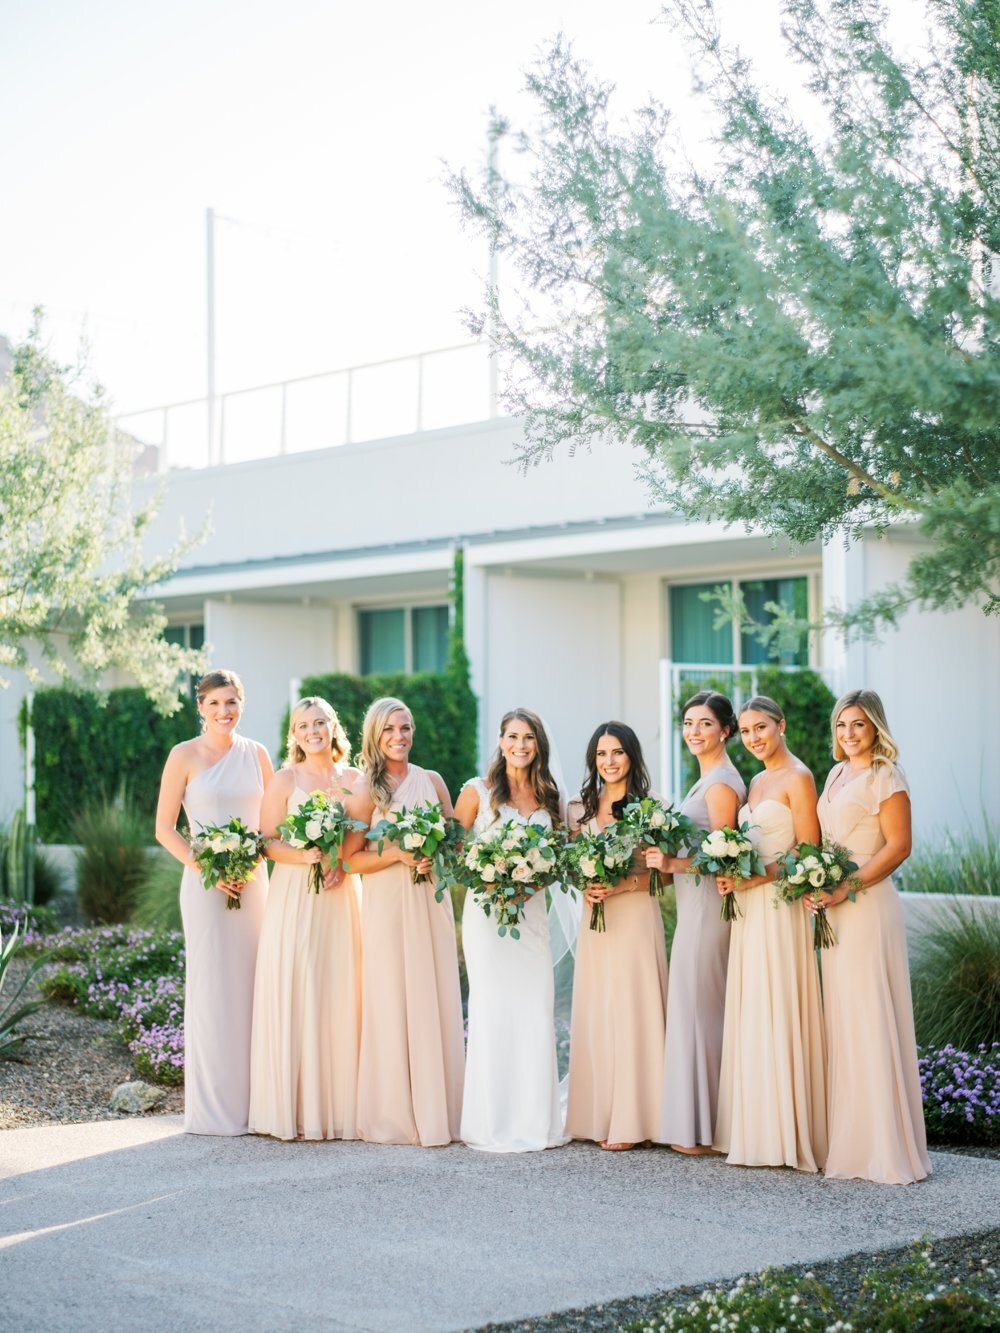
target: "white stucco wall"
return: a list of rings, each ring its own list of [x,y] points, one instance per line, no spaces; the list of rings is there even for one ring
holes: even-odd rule
[[[957,613],[908,611],[897,630],[885,631],[879,643],[859,642],[846,646],[837,638],[828,639],[827,652],[838,659],[845,689],[867,686],[881,694],[892,731],[901,749],[900,761],[911,785],[914,805],[914,834],[916,842],[938,840],[946,831],[981,827],[984,814],[996,825],[1000,808],[1000,710],[997,706],[1000,677],[1000,619],[986,617],[977,607],[967,607]],[[895,535],[890,539],[871,539],[845,550],[833,543],[824,554],[824,578],[827,598],[846,605],[901,578],[920,545]]]

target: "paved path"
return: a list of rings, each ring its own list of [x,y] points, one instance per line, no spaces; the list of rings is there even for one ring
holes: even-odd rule
[[[1000,1162],[935,1153],[932,1179],[908,1188],[823,1180],[788,1171],[731,1169],[716,1159],[687,1159],[662,1149],[610,1155],[583,1144],[538,1154],[498,1157],[458,1148],[426,1150],[358,1144],[284,1144],[260,1139],[215,1139],[182,1135],[177,1116],[0,1132],[0,1310],[7,1329],[114,1333],[120,1330],[455,1330],[726,1277],[772,1263],[805,1262],[905,1243],[924,1232],[946,1237],[1000,1225]]]

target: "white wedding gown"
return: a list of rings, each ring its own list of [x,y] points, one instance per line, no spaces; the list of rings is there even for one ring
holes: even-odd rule
[[[555,1044],[553,964],[544,891],[538,891],[527,903],[519,926],[520,938],[500,937],[494,917],[486,915],[469,890],[466,896],[462,920],[462,939],[469,983],[468,1038],[460,1138],[472,1148],[498,1153],[536,1151],[565,1144]],[[485,784],[478,778],[471,780],[479,797],[479,810],[470,834],[480,837],[495,826],[516,818],[521,823],[552,824],[547,812],[537,811],[527,821],[510,806],[502,805],[498,817],[494,817]]]

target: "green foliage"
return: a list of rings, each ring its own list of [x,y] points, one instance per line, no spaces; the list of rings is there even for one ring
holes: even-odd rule
[[[81,1011],[94,1017],[115,1018],[119,1013],[118,988],[129,990],[138,982],[182,975],[183,971],[183,939],[177,934],[92,930],[68,932],[65,946],[55,950],[52,956],[66,959],[42,978],[41,989],[46,998],[55,1002],[80,1007]]]
[[[899,583],[828,619],[866,634],[895,621],[909,604],[949,608],[972,602],[1000,611],[1000,310],[993,257],[1000,251],[1000,61],[995,0],[932,0],[925,47],[908,60],[894,55],[886,36],[886,9],[834,0],[789,0],[783,28],[790,68],[771,87],[800,79],[809,86],[818,132],[796,121],[782,95],[755,82],[752,66],[724,43],[708,0],[667,0],[661,17],[674,37],[686,38],[706,124],[715,129],[715,155],[678,144],[666,109],[654,103],[620,129],[611,120],[611,88],[595,79],[560,38],[526,78],[541,129],[516,138],[518,186],[498,178],[493,166],[479,185],[459,176],[453,186],[466,216],[489,240],[507,271],[504,308],[491,288],[480,324],[517,366],[505,399],[527,422],[526,466],[564,445],[610,437],[641,451],[652,495],[687,517],[745,525],[803,544],[903,521],[929,542]]]
[[[912,854],[896,877],[899,886],[908,892],[960,894],[1000,897],[1000,836],[995,828],[988,827],[983,838],[970,831],[947,834],[940,843],[920,848]]]
[[[73,687],[38,690],[34,698],[32,720],[35,733],[37,825],[39,837],[48,842],[72,841],[71,828],[82,801],[116,793],[125,777],[136,811],[147,821],[146,842],[152,842],[154,814],[162,768],[171,746],[197,733],[197,713],[191,700],[178,695],[176,711],[170,716],[159,714],[141,689],[130,687],[113,689],[105,695]]]
[[[14,813],[9,830],[0,829],[0,899],[6,899],[26,905],[46,906],[59,894],[62,883],[62,875],[56,861],[37,842],[32,851],[33,891],[25,902],[24,887],[25,844],[26,834],[22,809]]]
[[[873,1267],[866,1275],[857,1298],[849,1307],[841,1303],[829,1286],[812,1275],[769,1269],[725,1287],[706,1288],[699,1297],[683,1306],[666,1306],[653,1317],[626,1326],[638,1333],[660,1333],[674,1329],[695,1333],[732,1329],[799,1329],[825,1333],[838,1329],[852,1329],[859,1333],[966,1333],[996,1328],[996,1309],[988,1294],[987,1275],[974,1271],[946,1285],[934,1261],[931,1242],[917,1242],[901,1262],[883,1271]]]
[[[76,857],[78,903],[84,919],[89,922],[116,924],[129,920],[134,909],[139,889],[148,874],[148,822],[122,793],[115,798],[93,801],[82,808],[73,825],[73,840],[81,845]]]
[[[985,906],[973,912],[953,903],[947,915],[936,921],[933,930],[922,933],[916,942],[911,969],[911,981],[917,1040],[921,1045],[952,1046],[969,1051],[1000,1040],[1000,915]]]
[[[137,926],[178,932],[182,930],[179,889],[182,875],[182,868],[178,861],[168,853],[160,849],[154,849],[148,854],[145,876],[137,887],[131,919]]]
[[[820,675],[810,669],[787,670],[774,664],[753,668],[734,668],[733,674],[722,677],[699,673],[682,676],[674,711],[676,727],[682,724],[684,702],[701,689],[714,689],[732,698],[736,711],[753,692],[771,697],[781,706],[786,718],[786,737],[790,750],[810,768],[816,780],[817,789],[821,790],[833,763],[831,744],[830,719],[836,698]],[[738,738],[727,747],[730,758],[748,785],[752,777],[762,769]],[[682,746],[683,786],[688,789],[697,779],[699,767],[691,755]]]
[[[15,925],[6,942],[0,932],[0,1058],[5,1058],[20,1050],[27,1038],[26,1034],[18,1033],[17,1029],[24,1019],[42,1006],[43,1000],[20,1001],[24,991],[47,960],[44,955],[37,958],[29,965],[10,997],[4,1001],[2,993],[8,979],[11,963],[18,953],[19,925]]]
[[[203,670],[203,655],[167,643],[162,636],[166,618],[138,594],[169,577],[189,542],[148,564],[142,550],[144,532],[152,516],[152,505],[134,513],[131,494],[135,444],[116,431],[99,390],[51,359],[44,350],[38,313],[27,340],[13,349],[9,376],[0,386],[0,685],[6,685],[15,671],[40,684],[43,675],[31,662],[29,648],[37,648],[53,675],[95,681],[111,668],[122,669],[148,691],[164,712],[176,708],[178,674]]]

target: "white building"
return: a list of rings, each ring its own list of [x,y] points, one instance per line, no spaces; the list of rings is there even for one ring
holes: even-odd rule
[[[559,744],[569,781],[578,780],[586,740],[597,722],[618,716],[638,729],[660,789],[672,790],[676,744],[668,700],[672,663],[734,665],[761,661],[762,649],[729,626],[718,631],[699,593],[722,582],[740,584],[751,605],[779,600],[816,614],[827,604],[849,605],[901,575],[915,548],[912,534],[804,549],[710,523],[687,523],[651,504],[626,448],[612,444],[543,462],[525,475],[511,462],[524,435],[515,419],[492,420],[164,474],[161,510],[150,532],[151,550],[172,544],[182,523],[196,530],[209,513],[213,531],[157,593],[170,618],[170,635],[195,646],[209,642],[213,664],[238,669],[248,689],[244,729],[274,749],[293,680],[314,672],[433,669],[443,663],[448,625],[448,592],[455,545],[465,549],[465,639],[480,707],[480,759],[486,761],[503,710],[524,703],[544,714]],[[954,614],[911,614],[880,643],[843,644],[832,636],[809,645],[808,664],[822,670],[835,692],[864,683],[882,693],[914,792],[919,828],[924,834],[974,823],[1000,808],[1000,623],[970,608]],[[13,689],[0,698],[0,804],[6,812],[20,800],[20,759],[13,721],[19,699]],[[144,499],[158,484],[152,477],[138,487]]]

